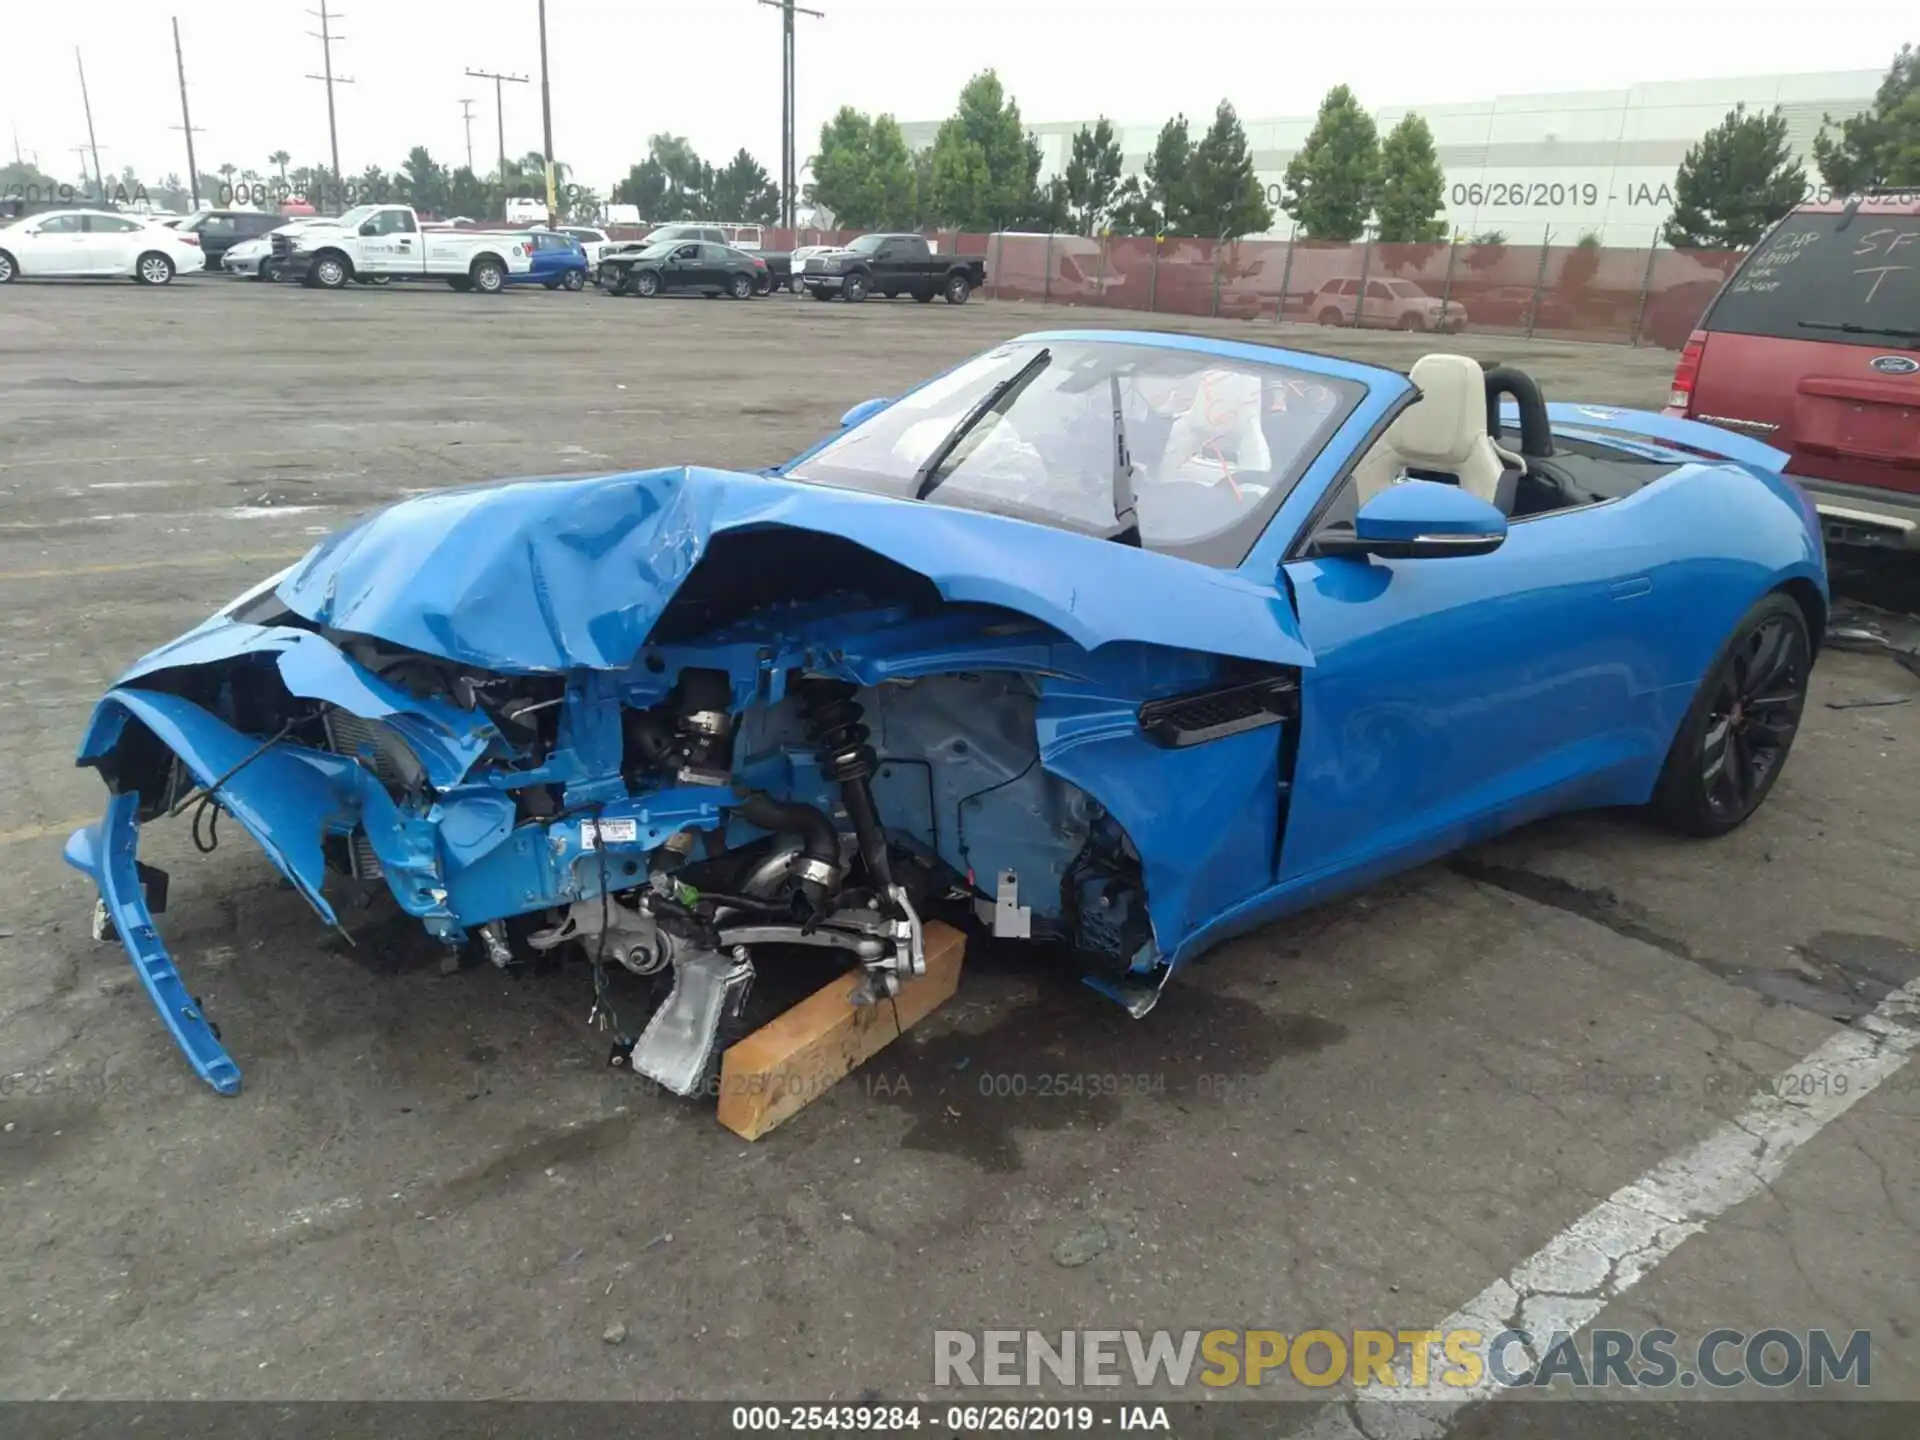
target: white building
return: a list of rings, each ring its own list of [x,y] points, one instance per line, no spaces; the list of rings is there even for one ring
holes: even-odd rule
[[[1458,232],[1504,231],[1515,243],[1532,243],[1551,230],[1554,243],[1570,244],[1593,231],[1609,246],[1640,246],[1652,241],[1672,207],[1672,183],[1686,151],[1741,101],[1751,114],[1780,107],[1813,189],[1821,184],[1809,150],[1826,114],[1839,120],[1869,109],[1884,72],[1873,70],[1636,84],[1616,91],[1505,95],[1469,104],[1388,106],[1372,111],[1382,136],[1410,110],[1417,110],[1430,124],[1446,180],[1447,219]],[[1233,97],[1241,107],[1256,171],[1276,212],[1277,236],[1285,237],[1291,224],[1279,211],[1285,166],[1311,133],[1315,118],[1249,119],[1243,97]],[[1092,120],[1036,124],[1030,128],[1042,144],[1044,179],[1065,169],[1073,136]],[[1128,175],[1141,172],[1164,120],[1125,122],[1115,117]],[[932,144],[939,121],[903,124],[907,144],[916,149]],[[1211,114],[1188,115],[1194,138],[1203,133]]]

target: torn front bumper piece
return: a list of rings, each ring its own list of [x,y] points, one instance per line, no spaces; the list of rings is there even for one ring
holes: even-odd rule
[[[113,690],[98,704],[77,760],[100,768],[114,790],[102,819],[69,838],[64,858],[94,879],[104,911],[174,1039],[202,1079],[223,1095],[239,1093],[241,1074],[161,943],[152,914],[164,906],[162,874],[137,860],[141,818],[163,816],[176,794],[207,794],[243,827],[328,926],[340,923],[323,893],[330,837],[365,845],[399,906],[448,946],[466,943],[469,930],[517,913],[599,898],[603,876],[611,889],[631,877],[644,853],[683,829],[716,829],[737,797],[728,788],[684,787],[598,805],[599,822],[562,819],[516,826],[514,799],[498,788],[439,772],[451,785],[418,810],[398,806],[377,774],[357,757],[242,733],[178,695],[131,687]],[[186,768],[152,795],[115,782],[116,755],[132,726],[143,727]],[[643,1068],[671,1088],[692,1084],[683,1073],[705,1062],[692,1025],[678,1050],[666,1030],[679,1012],[671,1012],[657,1035],[664,1053]],[[744,982],[728,966],[720,973],[722,998],[732,1004]],[[684,1002],[713,1008],[713,998],[690,985]],[[358,710],[381,712],[365,695],[354,695]],[[419,755],[434,753],[415,724]]]
[[[117,746],[130,720],[146,726],[253,836],[274,864],[330,925],[338,920],[321,893],[325,869],[324,834],[349,831],[369,807],[392,802],[353,760],[292,745],[268,745],[236,731],[187,700],[159,692],[125,689],[112,691],[97,708],[79,757],[81,764],[98,763]],[[147,870],[137,859],[142,794],[129,789],[112,795],[101,820],[72,834],[63,852],[68,862],[93,877],[104,910],[168,1029],[199,1075],[221,1094],[239,1093],[241,1073],[174,966],[153,924],[148,883],[161,872]]]

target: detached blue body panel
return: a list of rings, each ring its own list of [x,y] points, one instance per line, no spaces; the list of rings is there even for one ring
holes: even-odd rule
[[[169,755],[235,817],[328,924],[327,863],[348,842],[375,861],[400,907],[450,944],[497,920],[554,912],[644,884],[661,847],[731,849],[766,836],[741,816],[748,789],[833,815],[840,802],[828,747],[788,686],[793,675],[835,678],[857,693],[878,759],[871,791],[890,840],[992,902],[995,875],[1018,874],[1021,905],[1048,922],[1109,904],[1120,964],[1093,983],[1141,1013],[1173,967],[1260,923],[1556,810],[1645,802],[1701,678],[1738,620],[1762,596],[1785,587],[1814,612],[1828,597],[1818,517],[1770,447],[1703,425],[1610,406],[1553,405],[1554,430],[1668,468],[1621,499],[1513,519],[1493,552],[1423,560],[1313,556],[1301,544],[1367,447],[1414,394],[1405,376],[1350,362],[1191,337],[1093,330],[1028,338],[1157,346],[1293,367],[1366,387],[1238,563],[1216,567],[1000,515],[795,482],[769,474],[672,467],[581,479],[532,479],[428,494],[371,515],[325,540],[280,577],[134,665],[95,709],[78,761],[100,767],[112,793],[105,817],[70,840],[66,858],[88,874],[171,1033],[209,1084],[233,1094],[240,1076],[159,945],[135,863],[139,827],[185,789]],[[644,727],[693,670],[732,711],[730,778],[646,767]],[[765,557],[826,553],[839,543],[829,586],[759,598],[691,628],[660,625],[697,573],[722,595],[737,579],[715,555],[738,543]],[[883,585],[861,590],[860,551],[913,578],[911,601]],[[1403,529],[1425,534],[1446,517],[1407,486]],[[1250,684],[1275,699],[1249,729],[1231,707]],[[1124,858],[1132,891],[1087,875]],[[338,711],[362,748],[336,747],[332,725]],[[1172,733],[1148,716],[1197,705]],[[1455,507],[1463,531],[1489,519],[1476,504]],[[401,750],[418,764],[404,785],[388,763]]]

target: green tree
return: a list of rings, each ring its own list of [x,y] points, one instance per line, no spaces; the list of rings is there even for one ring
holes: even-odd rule
[[[1466,263],[1470,270],[1481,271],[1497,268],[1508,252],[1508,234],[1499,230],[1491,230],[1474,235],[1467,241],[1468,251]]]
[[[813,178],[806,199],[832,212],[838,225],[858,229],[890,229],[911,224],[918,206],[915,160],[909,153],[897,122],[889,114],[871,117],[850,107],[843,107],[822,127],[820,152],[809,163]]]
[[[1444,206],[1444,173],[1439,163],[1430,127],[1420,115],[1410,112],[1395,125],[1381,145],[1379,170],[1373,197],[1380,241],[1393,244],[1426,244],[1445,240],[1447,224],[1440,216]]]
[[[885,229],[902,229],[913,223],[917,206],[915,164],[899,125],[891,114],[880,114],[873,122],[870,139],[868,187],[875,213],[875,227]]]
[[[1602,239],[1597,232],[1589,231],[1581,235],[1572,253],[1563,261],[1559,277],[1560,287],[1577,297],[1585,292],[1598,275],[1603,259]]]
[[[655,224],[707,218],[707,196],[715,178],[712,168],[702,161],[685,138],[664,132],[650,137],[648,159],[630,169],[628,175],[616,186],[610,198],[614,203],[634,205],[645,222]]]
[[[1676,249],[1744,249],[1756,243],[1773,223],[1791,211],[1805,193],[1806,179],[1788,144],[1786,120],[1777,106],[1770,113],[1748,115],[1742,103],[1691,147],[1679,167],[1674,186],[1675,207],[1663,228],[1662,239]]]
[[[1856,192],[1874,185],[1905,188],[1920,186],[1920,50],[1904,44],[1884,79],[1870,110],[1841,122],[1841,134],[1837,140],[1824,132],[1814,140],[1813,154],[1824,183],[1841,192]],[[1823,117],[1828,126],[1836,123],[1831,115]]]
[[[934,200],[932,148],[928,147],[914,152],[912,159],[913,193],[912,229],[924,229],[936,227],[939,222]]]
[[[1041,157],[1037,145],[1030,143],[1016,102],[1006,94],[996,72],[987,70],[973,76],[962,89],[955,113],[941,124],[932,149],[933,208],[945,222],[962,230],[1001,231],[1034,211]]]
[[[753,224],[770,225],[777,222],[780,206],[778,188],[766,171],[745,148],[741,148],[729,162],[715,173],[709,198],[716,218]]]
[[[1147,196],[1140,177],[1128,176],[1116,190],[1106,227],[1112,234],[1126,236],[1156,236],[1162,232],[1162,219],[1158,210]]]
[[[836,223],[859,229],[871,224],[868,216],[872,150],[872,119],[850,106],[843,106],[822,126],[819,149],[808,163],[812,178],[804,199],[832,213]]]
[[[1187,157],[1184,190],[1186,201],[1184,220],[1188,233],[1231,240],[1272,229],[1274,217],[1255,172],[1243,127],[1232,104],[1222,99],[1211,125]]]
[[[469,167],[463,166],[453,171],[447,179],[446,212],[448,217],[458,216],[477,220],[487,215],[493,207],[493,196],[488,184]]]
[[[409,152],[405,162],[395,176],[395,188],[414,208],[436,215],[448,215],[448,179],[446,169],[435,161],[424,146],[415,146]]]
[[[1345,84],[1331,89],[1321,103],[1314,129],[1285,169],[1283,210],[1295,220],[1304,238],[1349,242],[1361,238],[1373,207],[1375,185],[1381,162],[1377,126]]]
[[[1178,115],[1164,123],[1140,176],[1129,176],[1114,190],[1107,228],[1116,235],[1157,236],[1188,233],[1190,210],[1188,172],[1194,149],[1185,115]]]
[[[283,186],[287,184],[287,166],[291,158],[289,153],[283,150],[276,150],[268,158],[270,164],[274,165],[277,169],[280,182]]]
[[[1082,235],[1092,236],[1110,216],[1121,181],[1123,156],[1111,122],[1102,115],[1091,128],[1084,126],[1073,136],[1069,162],[1064,175],[1067,202],[1071,212],[1072,228]]]

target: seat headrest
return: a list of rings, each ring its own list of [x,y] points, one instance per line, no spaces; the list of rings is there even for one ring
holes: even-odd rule
[[[1479,362],[1462,355],[1436,354],[1423,357],[1410,368],[1409,377],[1422,397],[1395,421],[1389,432],[1392,447],[1415,464],[1446,470],[1464,463],[1487,438],[1485,374]]]

